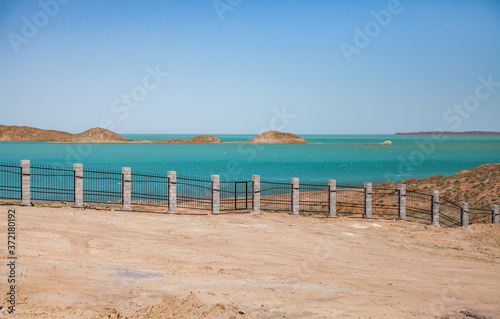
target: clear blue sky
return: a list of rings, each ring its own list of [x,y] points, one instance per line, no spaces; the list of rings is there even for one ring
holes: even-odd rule
[[[55,0],[27,1],[0,1],[0,125],[23,125],[77,132],[108,122],[118,133],[236,133],[253,134],[282,124],[273,111],[285,109],[294,116],[281,130],[296,133],[352,134],[387,133],[441,129],[448,130],[500,130],[500,85],[480,88],[477,98],[478,77],[500,83],[500,1],[460,0],[436,1],[417,0],[385,1],[310,1],[218,0],[216,9],[213,0],[123,1],[72,0],[55,8]],[[354,42],[357,29],[371,33],[368,43]],[[148,74],[157,67],[166,74],[158,85]],[[471,104],[472,111],[453,111],[453,104],[465,102]],[[382,10],[391,14],[381,16],[379,23],[371,13]],[[122,97],[132,93],[138,98],[126,104]],[[346,58],[342,47],[357,50]]]

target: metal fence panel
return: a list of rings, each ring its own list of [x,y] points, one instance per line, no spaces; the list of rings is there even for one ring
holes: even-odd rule
[[[299,189],[299,212],[316,213],[328,213],[329,209],[329,185],[326,183],[321,183],[301,182]]]
[[[372,213],[375,217],[375,215],[381,216],[385,218],[398,218],[399,198],[399,190],[392,188],[372,188]]]
[[[450,201],[440,196],[439,211],[439,222],[441,226],[447,227],[460,226],[461,224],[461,207],[457,204]]]
[[[261,206],[261,210],[266,211],[284,211],[291,212],[291,183],[286,181],[261,181],[261,189],[260,194]]]
[[[360,186],[344,185],[337,185],[337,216],[343,216],[362,215],[364,212],[364,203],[365,191],[364,187]]]
[[[21,168],[19,164],[9,163],[0,163],[0,199],[8,199],[21,200]]]
[[[168,194],[169,180],[168,175],[148,173],[140,173],[132,172],[131,177],[131,205],[152,206],[168,207],[169,193]]]
[[[83,181],[84,185],[84,189],[83,194],[84,198],[84,202],[95,203],[118,204],[122,204],[122,173],[118,171],[93,169],[89,168],[85,168],[83,173],[84,177]]]
[[[252,182],[244,180],[220,180],[220,211],[252,210]]]
[[[192,177],[178,176],[177,179],[177,207],[184,208],[190,208],[197,209],[210,210],[212,201],[212,184],[211,180],[207,179]]]
[[[407,190],[406,199],[406,219],[409,221],[414,221],[430,225],[432,222],[432,211],[431,207],[432,203],[432,195],[430,194],[419,193],[419,192]]]
[[[490,209],[473,208],[469,207],[468,212],[469,210],[469,222],[470,224],[477,223],[491,223],[492,221],[492,210]]]
[[[72,168],[56,167],[32,164],[30,169],[31,181],[30,189],[31,195],[31,200],[50,201],[74,202],[74,171]]]

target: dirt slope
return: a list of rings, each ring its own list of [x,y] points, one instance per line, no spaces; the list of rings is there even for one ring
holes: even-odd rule
[[[288,133],[283,133],[276,131],[268,131],[260,134],[248,141],[248,143],[259,144],[309,144],[306,140],[294,134]]]
[[[421,179],[411,178],[400,183],[407,184],[408,189],[429,192],[432,190],[439,190],[441,196],[456,203],[464,202],[469,202],[469,206],[477,208],[488,208],[493,204],[500,204],[500,163],[494,164],[487,164],[459,172],[449,176],[437,175]],[[391,183],[384,183],[383,185],[388,185]]]

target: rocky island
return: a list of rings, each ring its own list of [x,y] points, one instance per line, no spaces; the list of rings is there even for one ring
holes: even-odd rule
[[[214,136],[208,135],[201,135],[188,139],[175,139],[145,140],[140,141],[127,139],[128,138],[103,128],[92,128],[76,135],[67,132],[52,130],[46,130],[32,127],[22,126],[10,126],[0,125],[0,141],[9,142],[53,142],[76,143],[117,143],[121,142],[140,143],[236,143],[234,142],[224,142],[220,139]],[[309,144],[306,140],[294,134],[275,131],[267,131],[251,139],[251,140],[237,143],[266,144]]]
[[[0,142],[42,142],[65,143],[229,143],[233,144],[237,143],[258,144],[311,144],[303,138],[297,135],[290,133],[284,133],[276,131],[269,131],[262,133],[247,141],[231,141],[225,142],[215,136],[207,135],[201,135],[188,139],[170,139],[148,140],[132,140],[104,128],[92,128],[81,133],[75,134],[61,131],[51,130],[47,130],[25,126],[10,126],[0,125]],[[386,141],[381,143],[363,144],[364,145],[391,145],[392,141]]]

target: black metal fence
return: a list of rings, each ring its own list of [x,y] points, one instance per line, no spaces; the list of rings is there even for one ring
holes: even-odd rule
[[[337,185],[337,215],[344,216],[363,215],[364,211],[365,197],[365,188],[362,186],[346,185],[340,184],[342,185]]]
[[[84,168],[83,173],[83,198],[84,202],[93,203],[120,204],[122,203],[122,173],[119,171],[96,169],[88,168]]]
[[[168,175],[148,173],[141,173],[131,172],[131,205],[168,207],[169,195],[169,179]]]
[[[30,198],[35,201],[62,202],[75,202],[75,171],[71,168],[36,165],[30,165]],[[118,171],[88,168],[83,168],[83,202],[111,205],[123,204],[123,173]],[[131,188],[130,197],[132,206],[148,206],[169,207],[169,187],[174,187],[168,175],[149,173],[132,172],[130,182]],[[182,208],[206,210],[212,209],[213,199],[213,184],[211,179],[192,177],[178,176],[176,180],[177,196],[177,207]],[[220,180],[219,185],[220,203],[220,211],[248,211],[252,209],[252,180]],[[261,211],[291,212],[292,208],[292,185],[290,181],[277,181],[261,180],[260,185],[260,197]],[[299,211],[303,213],[327,214],[330,208],[329,193],[329,185],[325,183],[302,182],[299,187]],[[338,216],[364,215],[365,210],[365,187],[358,185],[341,185],[336,186],[336,211]],[[400,206],[400,194],[398,189],[374,187],[372,191],[372,217],[377,218],[397,218]],[[22,170],[20,164],[8,163],[0,163],[0,200],[22,200]],[[406,220],[427,224],[432,224],[432,194],[406,190]],[[440,196],[439,221],[442,226],[449,227],[461,225],[461,206]],[[493,210],[469,207],[469,223],[491,222]]]
[[[492,211],[487,209],[475,208],[470,207],[468,208],[469,216],[469,223],[477,223],[481,222],[482,223],[491,223],[492,221]]]
[[[427,224],[432,224],[432,206],[431,208],[432,195],[408,190],[406,194],[406,219],[409,221],[413,221],[422,223]]]
[[[299,201],[299,212],[316,213],[329,213],[329,185],[326,183],[316,183],[304,182],[300,184]]]
[[[212,201],[212,180],[194,177],[177,176],[177,181],[177,206],[181,208],[202,209],[208,210],[211,209]]]
[[[31,165],[30,173],[31,179],[30,191],[32,200],[66,202],[74,202],[74,170],[69,168],[39,165]]]
[[[386,218],[398,218],[399,202],[399,190],[392,188],[378,188],[374,187],[372,190],[372,214]]]
[[[7,163],[0,163],[0,199],[6,199],[21,200],[21,168],[19,164]]]
[[[261,181],[260,187],[261,187],[260,195],[261,205],[261,210],[268,211],[291,211],[291,185],[290,181]]]
[[[252,182],[245,180],[220,180],[220,211],[237,211],[252,210]]]
[[[461,226],[461,209],[460,205],[452,202],[440,196],[439,211],[439,223],[446,227]]]

